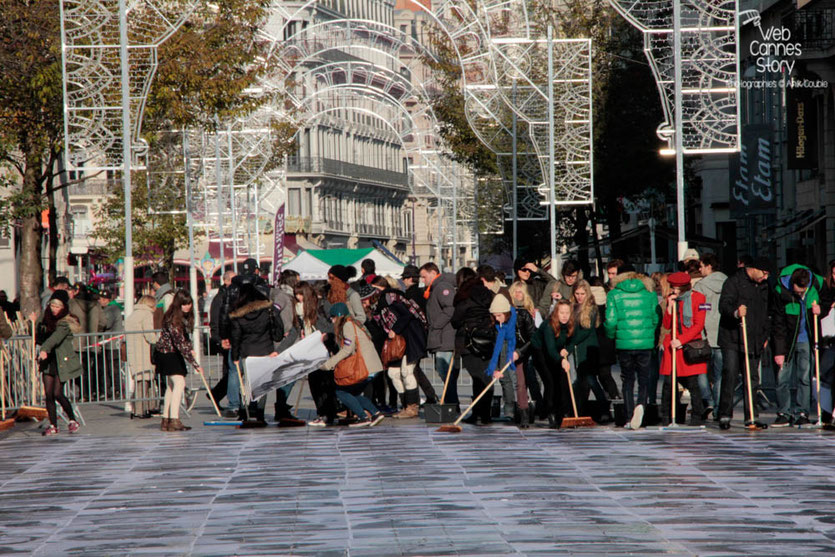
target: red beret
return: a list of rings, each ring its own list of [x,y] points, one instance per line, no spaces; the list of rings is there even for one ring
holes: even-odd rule
[[[686,286],[690,284],[691,280],[689,274],[685,272],[678,272],[668,275],[668,281],[671,287],[677,287]]]

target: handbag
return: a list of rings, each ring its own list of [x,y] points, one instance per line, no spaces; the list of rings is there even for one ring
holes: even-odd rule
[[[489,328],[474,328],[466,330],[466,335],[467,347],[470,352],[484,359],[491,359],[496,340],[497,332],[493,327]]]
[[[391,363],[400,362],[405,355],[406,347],[406,342],[403,336],[395,334],[394,338],[386,338],[382,348],[381,359],[384,366],[387,366]]]
[[[361,352],[359,334],[356,325],[352,322],[355,331],[357,347],[354,353],[339,362],[334,369],[334,380],[337,386],[348,386],[357,384],[366,379],[370,375]]]
[[[712,354],[712,350],[707,339],[700,337],[682,345],[682,355],[686,364],[691,365],[707,363],[711,360]],[[679,334],[682,334],[682,329],[680,319],[678,324]]]

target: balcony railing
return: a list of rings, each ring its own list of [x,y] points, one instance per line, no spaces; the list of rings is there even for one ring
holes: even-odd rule
[[[378,183],[402,187],[408,187],[408,174],[404,172],[399,172],[382,169],[321,157],[291,157],[288,161],[287,172],[306,173],[315,173],[328,174],[344,178],[374,183]]]

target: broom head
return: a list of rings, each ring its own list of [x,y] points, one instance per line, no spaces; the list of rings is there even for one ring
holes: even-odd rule
[[[457,425],[443,425],[437,429],[436,432],[457,433],[462,432],[462,427]]]
[[[564,417],[562,421],[561,428],[587,427],[592,427],[596,425],[595,421],[590,417]]]
[[[246,420],[236,427],[239,429],[251,429],[264,428],[268,426],[267,422],[258,420]]]
[[[31,406],[22,406],[17,410],[16,417],[21,418],[34,418],[40,420],[46,419],[48,416],[46,408]]]
[[[0,431],[8,430],[9,429],[13,427],[15,423],[15,419],[14,418],[10,418],[5,420],[0,421]]]

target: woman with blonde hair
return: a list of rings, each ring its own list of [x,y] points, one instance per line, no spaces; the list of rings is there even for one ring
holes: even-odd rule
[[[571,341],[571,345],[568,351],[574,355],[577,375],[574,387],[577,405],[580,412],[587,415],[582,409],[587,404],[590,389],[594,392],[596,400],[600,402],[607,402],[607,397],[598,379],[600,355],[600,347],[597,332],[601,319],[589,282],[585,280],[579,280],[572,288],[571,297],[574,305],[576,332]],[[610,374],[608,379],[614,384]],[[618,391],[615,386],[614,393]]]
[[[509,295],[517,313],[516,328],[516,351],[518,356],[516,360],[517,388],[516,397],[520,413],[520,427],[525,428],[532,417],[528,402],[528,391],[538,408],[543,412],[542,395],[533,368],[529,363],[531,354],[533,350],[532,342],[542,318],[536,309],[533,301],[528,292],[527,284],[522,281],[516,280],[509,288]]]
[[[125,343],[127,355],[128,372],[134,383],[133,411],[130,418],[147,419],[151,417],[151,410],[158,407],[158,399],[151,400],[151,383],[153,379],[153,365],[151,361],[151,349],[157,343],[159,336],[154,327],[154,313],[156,302],[154,297],[146,295],[141,297],[137,303],[133,312],[127,317],[125,327],[128,332]]]

